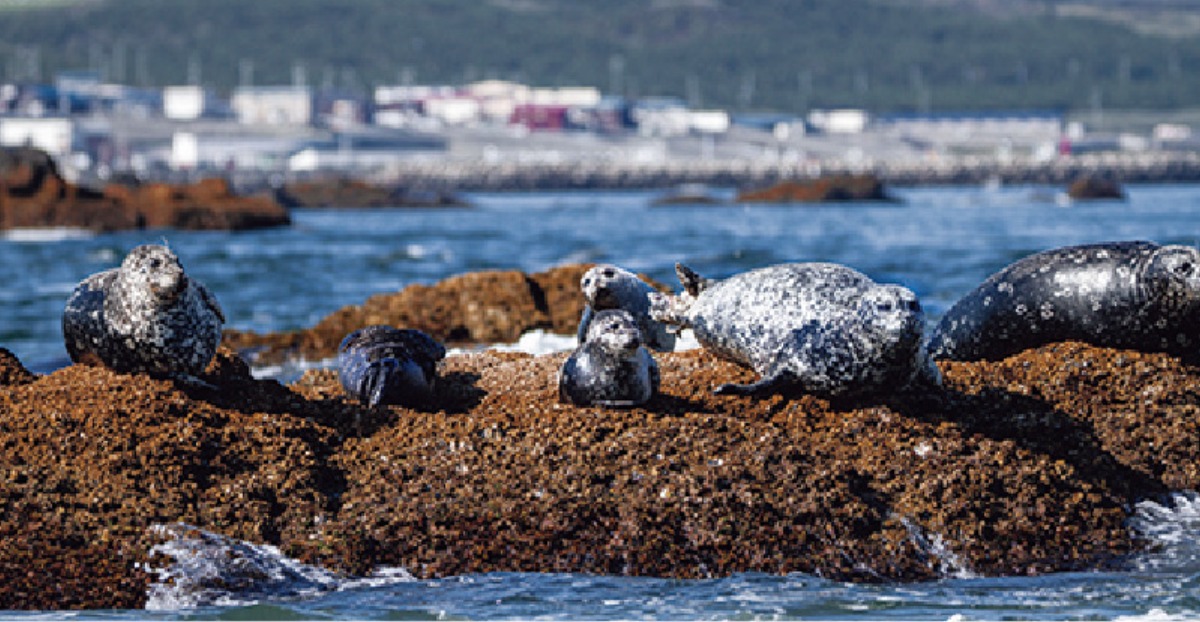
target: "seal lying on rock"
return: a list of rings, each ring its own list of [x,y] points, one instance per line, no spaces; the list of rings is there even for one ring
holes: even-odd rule
[[[924,316],[916,295],[899,285],[879,285],[857,270],[830,263],[791,263],[762,268],[717,281],[705,280],[687,267],[677,264],[676,270],[685,291],[678,296],[652,295],[652,316],[662,322],[692,328],[698,341],[715,355],[748,365],[761,375],[760,381],[747,385],[727,384],[717,387],[716,393],[765,394],[792,388],[825,397],[861,395],[897,390],[918,378],[937,384],[940,380],[936,368],[924,358],[921,350]]]
[[[642,345],[641,333],[633,316],[625,310],[604,310],[595,314],[590,323],[585,339],[562,365],[558,375],[560,401],[580,406],[597,405],[609,407],[630,407],[645,403],[659,390],[660,376],[658,364]]]
[[[338,366],[340,381],[346,393],[372,408],[378,405],[407,405],[431,396],[436,379],[437,364],[446,356],[445,347],[423,332],[413,329],[400,329],[383,325],[373,325],[352,332],[343,339],[338,348]]]
[[[936,360],[998,360],[1024,350],[1052,342],[1074,340],[1098,346],[1164,352],[1196,359],[1200,345],[1200,251],[1188,246],[1161,246],[1144,240],[1064,247],[1027,256],[996,273],[960,300],[943,316],[928,345],[930,357]]]
[[[579,343],[585,342],[589,326],[598,310],[623,309],[635,319],[647,347],[662,352],[674,351],[675,335],[650,316],[650,294],[656,290],[633,273],[613,265],[603,264],[589,269],[582,277],[580,283],[587,304],[584,310],[577,333]]]
[[[143,245],[132,250],[119,267],[89,276],[78,285],[69,299],[62,317],[62,326],[66,348],[75,363],[102,364],[121,372],[141,372],[172,377],[192,377],[203,372],[213,357],[221,338],[221,330],[225,317],[213,294],[199,282],[187,276],[176,255],[164,245]]]

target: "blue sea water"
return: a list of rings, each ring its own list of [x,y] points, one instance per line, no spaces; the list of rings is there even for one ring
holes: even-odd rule
[[[474,209],[424,210],[299,210],[292,228],[246,233],[153,231],[95,235],[66,231],[19,232],[0,238],[0,343],[36,371],[48,371],[66,363],[59,324],[62,307],[74,284],[91,273],[112,267],[136,244],[168,241],[189,271],[217,294],[231,327],[265,332],[308,327],[337,308],[416,283],[430,283],[461,272],[490,269],[537,271],[572,262],[612,262],[672,284],[677,260],[713,278],[783,261],[830,261],[853,265],[878,281],[902,283],[919,294],[931,321],[991,273],[1024,255],[1060,245],[1131,239],[1187,244],[1200,243],[1200,185],[1129,186],[1126,202],[1069,203],[1052,187],[899,189],[901,204],[651,206],[652,192],[515,193],[469,195]],[[285,588],[240,594],[163,595],[159,610],[53,614],[86,619],[664,619],[1111,619],[1170,620],[1200,618],[1200,500],[1191,493],[1143,504],[1134,525],[1161,545],[1158,551],[1131,560],[1123,571],[1014,578],[974,577],[967,568],[954,569],[943,581],[912,585],[849,585],[810,576],[741,575],[697,581],[553,574],[495,574],[418,582],[399,569],[372,579],[318,576],[298,585],[293,574],[284,573]],[[41,619],[49,614],[0,613],[0,618]]]

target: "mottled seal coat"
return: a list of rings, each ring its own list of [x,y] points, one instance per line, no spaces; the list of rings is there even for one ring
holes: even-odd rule
[[[604,310],[595,314],[584,340],[560,367],[558,379],[560,401],[580,406],[596,405],[610,407],[630,407],[645,403],[657,393],[660,381],[659,369],[656,361],[642,345],[641,333],[633,316],[625,310]]]
[[[413,329],[400,329],[383,325],[373,325],[352,332],[343,339],[338,348],[338,366],[340,380],[346,393],[370,407],[381,405],[410,405],[431,396],[436,379],[437,365],[446,355],[445,347],[423,332]]]
[[[675,268],[685,291],[677,296],[653,295],[652,315],[663,322],[692,328],[699,343],[716,355],[747,365],[759,373],[762,379],[750,385],[728,384],[717,387],[717,393],[764,394],[793,389],[825,397],[858,396],[898,390],[918,378],[935,384],[940,381],[935,367],[925,359],[921,350],[924,318],[917,296],[902,286],[877,284],[867,276],[849,267],[827,263],[794,263],[765,267],[717,281],[706,280],[680,264]]]
[[[633,273],[613,265],[601,264],[589,269],[581,278],[580,285],[587,303],[585,307],[577,333],[579,343],[585,342],[589,326],[598,310],[622,309],[630,313],[637,322],[646,347],[663,352],[673,351],[675,346],[675,335],[650,316],[650,294],[655,293],[654,288]]]
[[[132,250],[119,267],[89,276],[78,285],[68,300],[61,321],[67,351],[74,362],[105,365],[121,372],[141,372],[172,377],[194,376],[202,373],[215,354],[225,317],[213,294],[199,282],[187,276],[177,256],[165,245],[143,245]]]
[[[1162,246],[1145,240],[1072,246],[1049,250],[1020,259],[992,276],[956,303],[942,318],[931,337],[928,348],[931,359],[965,360],[1000,359],[1026,349],[1057,341],[1078,340],[1097,346],[1168,352],[1195,360],[1200,342],[1200,252],[1188,246]]]

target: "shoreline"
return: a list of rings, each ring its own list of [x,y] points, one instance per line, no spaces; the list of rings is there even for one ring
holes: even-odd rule
[[[1046,163],[1018,159],[1004,164],[993,159],[969,157],[921,162],[788,162],[772,163],[731,160],[661,162],[653,164],[633,164],[605,161],[567,161],[559,163],[513,164],[449,159],[396,165],[371,177],[377,183],[434,191],[452,192],[566,190],[626,190],[669,189],[688,184],[747,189],[765,187],[786,180],[807,180],[842,175],[874,175],[886,184],[896,186],[982,185],[986,183],[1066,185],[1082,177],[1098,177],[1122,183],[1200,183],[1200,152],[1147,152],[1143,153],[1101,153],[1059,157]]]

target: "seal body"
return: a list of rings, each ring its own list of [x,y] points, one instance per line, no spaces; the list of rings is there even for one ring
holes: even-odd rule
[[[213,357],[220,341],[224,314],[212,293],[199,282],[187,276],[176,255],[163,245],[143,245],[132,250],[119,267],[89,276],[78,285],[68,300],[61,320],[66,349],[75,363],[102,364],[121,372],[142,372],[166,376],[193,376],[202,373]]]
[[[645,403],[657,393],[660,381],[659,369],[655,360],[642,345],[640,330],[634,317],[625,310],[603,310],[594,315],[584,340],[560,367],[558,376],[559,396],[561,401],[580,406],[596,405],[610,407],[631,407]]]
[[[928,344],[930,358],[941,360],[997,360],[1032,347],[1058,341],[1075,340],[1098,346],[1167,352],[1195,359],[1200,342],[1200,252],[1188,246],[1161,246],[1145,240],[1072,246],[1045,251],[1021,259],[993,275],[950,308],[940,321]]]
[[[633,273],[613,265],[602,264],[589,269],[581,278],[580,285],[587,303],[585,307],[577,333],[578,342],[584,342],[590,325],[597,312],[612,309],[626,310],[636,321],[646,347],[662,352],[673,351],[675,346],[675,336],[661,323],[653,319],[650,314],[650,296],[656,290]]]
[[[338,367],[340,381],[346,393],[370,407],[381,405],[402,405],[411,404],[431,396],[436,379],[437,365],[446,355],[445,347],[423,332],[412,329],[400,329],[383,325],[373,325],[352,332],[343,339],[338,348]]]
[[[682,265],[675,266],[685,291],[677,296],[654,295],[652,313],[659,321],[692,328],[701,345],[721,357],[750,366],[762,379],[750,385],[726,384],[717,388],[717,393],[764,394],[793,389],[826,397],[866,395],[896,390],[919,378],[935,384],[941,382],[936,369],[922,354],[924,316],[916,295],[899,285],[879,285],[862,273],[842,265],[823,263],[792,263],[761,268],[718,281],[706,280]]]

